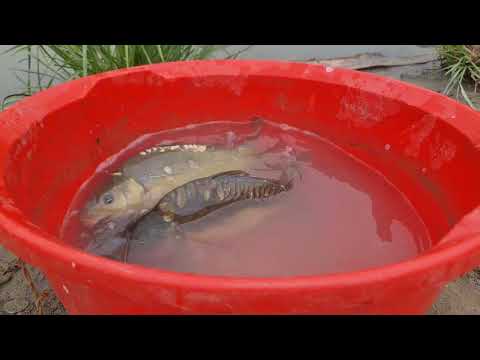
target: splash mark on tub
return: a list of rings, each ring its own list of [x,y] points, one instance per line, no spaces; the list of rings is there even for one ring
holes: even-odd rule
[[[433,141],[430,145],[430,165],[433,170],[437,170],[441,168],[445,164],[451,161],[455,156],[456,152],[456,148],[455,144],[451,141],[447,139],[442,141],[441,136],[438,132]]]
[[[400,139],[406,138],[406,145],[404,149],[404,153],[405,155],[413,158],[417,158],[420,153],[421,147],[424,142],[431,134],[435,128],[436,124],[436,118],[431,115],[426,115],[418,121],[415,122],[400,134]]]
[[[246,76],[227,77],[223,76],[220,77],[216,76],[211,76],[209,77],[199,77],[192,79],[192,82],[195,87],[220,88],[225,88],[229,90],[234,94],[238,96],[242,94],[244,90],[247,85],[247,80]]]
[[[386,114],[383,97],[373,96],[367,93],[356,91],[348,90],[340,102],[340,109],[337,116],[339,120],[347,121],[350,127],[365,128],[371,128],[384,120]]]

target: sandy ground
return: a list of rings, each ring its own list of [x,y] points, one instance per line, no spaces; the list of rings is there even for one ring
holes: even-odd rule
[[[67,313],[52,291],[48,288],[48,283],[40,271],[27,265],[28,272],[35,287],[33,291],[17,258],[0,246],[0,314],[38,314],[59,315]],[[480,269],[470,273],[445,287],[439,298],[430,311],[430,315],[458,315],[463,314],[480,315]],[[440,92],[445,86],[445,81],[436,71],[432,71],[436,64],[427,64],[370,70],[384,76],[389,76]]]
[[[63,306],[52,291],[48,286],[48,282],[40,271],[28,265],[25,265],[28,272],[26,277],[22,268],[22,263],[11,253],[0,245],[0,314],[5,315],[30,315],[34,314],[55,315],[63,315],[67,314]],[[35,290],[33,290],[27,279],[29,274]],[[38,295],[34,294],[37,290]]]
[[[468,274],[454,282],[447,285],[438,299],[432,308],[429,314],[434,315],[480,315],[480,269],[479,269]]]

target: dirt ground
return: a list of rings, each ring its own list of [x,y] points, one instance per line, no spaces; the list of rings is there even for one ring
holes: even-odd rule
[[[48,286],[48,283],[40,271],[27,265],[28,272],[24,271],[17,258],[0,246],[0,314],[31,314],[66,315],[66,311],[53,292]],[[449,284],[445,287],[441,295],[428,314],[435,315],[458,315],[463,314],[480,315],[480,270],[476,270]],[[410,82],[439,92],[445,87],[446,81],[438,72],[438,64],[433,63],[385,68],[369,69],[368,71]],[[33,291],[30,283],[35,285]],[[27,280],[30,273],[31,281]]]
[[[434,315],[480,315],[480,269],[477,269],[454,282],[447,285],[439,298],[432,308],[429,314]]]
[[[28,272],[24,273],[23,264],[11,253],[0,245],[0,314],[5,315],[38,315],[66,315],[67,313],[63,306],[49,287],[46,279],[40,271],[28,265],[25,266]],[[34,287],[31,286],[28,279],[29,274]]]

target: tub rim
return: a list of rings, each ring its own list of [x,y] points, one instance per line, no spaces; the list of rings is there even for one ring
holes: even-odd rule
[[[440,267],[456,260],[467,259],[474,252],[480,252],[480,225],[477,232],[470,224],[480,224],[480,205],[468,213],[433,247],[426,252],[397,263],[355,271],[318,275],[279,277],[233,277],[183,273],[122,263],[86,253],[70,246],[61,244],[57,238],[31,223],[21,210],[13,206],[3,183],[3,165],[0,171],[0,228],[10,239],[4,242],[7,248],[15,248],[17,254],[36,263],[35,258],[45,257],[56,260],[56,264],[72,271],[80,270],[105,273],[111,276],[149,284],[161,284],[187,288],[218,289],[284,289],[348,287],[386,282],[392,279],[410,276]],[[82,97],[70,98],[72,88],[83,89],[84,97],[98,81],[130,73],[146,71],[168,78],[220,75],[234,76],[276,76],[325,82],[343,86],[356,88],[399,101],[418,108],[427,113],[437,116],[468,138],[474,146],[480,142],[480,120],[477,126],[470,118],[480,118],[480,114],[466,106],[447,97],[412,84],[370,73],[321,65],[287,61],[257,60],[201,60],[147,65],[111,71],[64,83],[35,95],[12,106],[0,114],[0,121],[10,114],[20,116],[26,115],[28,120],[14,131],[1,131],[6,121],[0,122],[0,151],[8,150],[13,142],[19,139],[30,126],[41,118],[41,114],[34,116],[28,108],[55,100],[58,108]],[[462,274],[472,263],[450,272],[436,285],[440,285]],[[455,118],[445,118],[445,105],[451,106],[455,113]],[[393,84],[396,94],[387,93]],[[4,154],[0,154],[0,165]],[[466,227],[472,231],[464,232]]]

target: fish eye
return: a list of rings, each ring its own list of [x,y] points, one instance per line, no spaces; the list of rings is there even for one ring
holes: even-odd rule
[[[114,198],[112,194],[110,193],[108,193],[103,196],[103,203],[107,205],[112,204],[114,200]]]

